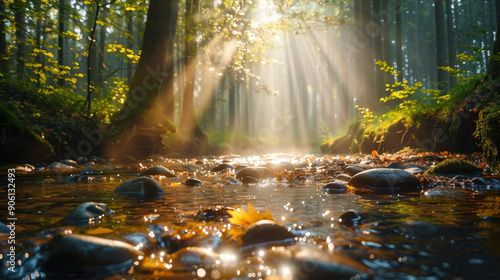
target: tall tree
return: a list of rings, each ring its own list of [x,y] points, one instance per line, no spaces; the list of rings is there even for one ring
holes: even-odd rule
[[[435,0],[434,3],[435,13],[436,35],[436,49],[437,47],[436,53],[437,57],[436,59],[438,67],[443,67],[448,66],[447,59],[446,39],[445,16],[443,2],[443,0]],[[437,75],[437,81],[440,86],[446,87],[445,83],[447,82],[447,73],[442,70],[438,70]]]
[[[63,70],[64,62],[64,51],[65,53],[64,37],[66,18],[66,10],[65,12],[66,7],[65,0],[59,0],[58,13],[58,60],[59,70],[61,71]],[[64,79],[61,77],[58,81],[58,85],[60,86],[64,86]]]
[[[116,133],[112,142],[106,149],[108,154],[114,157],[129,155],[135,158],[142,158],[165,148],[162,143],[162,135],[169,131],[176,132],[176,128],[166,116],[158,101],[158,96],[162,86],[163,79],[174,73],[165,74],[166,70],[171,69],[168,64],[173,62],[166,59],[173,54],[173,40],[175,36],[178,8],[178,1],[151,0],[148,8],[146,24],[142,42],[142,52],[135,73],[131,82],[127,99],[121,111],[114,116],[113,122]]]
[[[6,28],[5,24],[6,18],[6,13],[5,0],[0,0],[0,73],[4,74],[5,76],[8,71],[7,51],[6,34]]]
[[[26,43],[25,38],[25,16],[26,10],[25,3],[21,0],[14,0],[13,4],[15,25],[15,43],[17,50],[16,65],[16,69],[17,77],[20,81],[24,79],[25,67],[25,47]]]
[[[449,66],[454,68],[456,61],[455,56],[456,52],[455,39],[455,29],[453,17],[452,2],[452,0],[445,0],[446,2],[446,14],[447,26],[448,52]],[[455,81],[450,77],[450,87],[453,87],[455,85]]]

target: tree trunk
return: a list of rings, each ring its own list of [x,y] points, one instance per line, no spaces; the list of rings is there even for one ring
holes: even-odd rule
[[[182,114],[179,126],[180,141],[181,141],[179,149],[183,150],[188,153],[199,153],[206,147],[207,137],[204,132],[200,129],[195,112],[194,103],[194,97],[195,83],[197,64],[196,62],[197,58],[196,31],[194,17],[199,9],[199,0],[186,0],[185,31],[185,45],[184,62],[185,84],[182,108]],[[194,150],[192,146],[197,147],[198,151]]]
[[[403,70],[404,72],[403,63],[403,54],[402,52],[403,44],[402,23],[402,10],[400,4],[401,6],[401,1],[397,1],[398,5],[399,5],[396,9],[397,13],[396,14],[396,61],[397,69],[400,73],[397,78],[398,81],[401,82],[403,81]]]
[[[455,56],[456,52],[455,45],[455,32],[453,16],[452,5],[451,0],[446,0],[446,11],[447,27],[448,33],[447,31],[448,45],[448,51],[449,65],[450,67],[454,67],[456,62]],[[454,78],[450,77],[450,87],[454,87],[456,80],[455,82]]]
[[[16,71],[17,77],[21,82],[24,78],[25,68],[25,24],[25,7],[23,1],[19,0],[15,0],[13,4],[14,6],[14,14],[15,24],[14,22],[15,30],[15,44],[17,49],[16,64]]]
[[[494,58],[490,58],[490,63],[488,68],[487,77],[491,80],[500,80],[500,17],[497,16],[497,29],[495,43],[493,49],[492,56],[496,56]]]
[[[125,38],[126,42],[126,48],[132,50],[134,46],[134,44],[135,38],[133,34],[134,34],[133,26],[134,18],[132,14],[130,13],[129,17],[126,18],[126,22],[127,30]],[[133,77],[133,68],[134,64],[130,60],[127,64],[127,83],[129,86],[131,82]]]
[[[443,0],[434,0],[435,10],[436,34],[436,44],[437,52],[436,50],[437,58],[437,67],[443,67],[448,66],[447,60],[448,61],[446,53],[447,53],[446,48],[446,35],[444,11],[443,4]],[[446,72],[442,70],[437,70],[437,82],[440,89],[447,87],[447,76],[448,76]]]
[[[4,0],[0,0],[0,72],[7,76],[8,70],[7,50],[6,37],[6,33],[5,23],[6,17],[5,2]]]
[[[168,151],[162,142],[162,135],[168,132],[176,132],[176,128],[166,116],[158,101],[158,96],[162,86],[162,81],[167,75],[164,69],[171,69],[169,63],[173,63],[167,59],[173,53],[173,40],[175,36],[178,8],[178,1],[151,0],[149,6],[142,44],[142,53],[130,86],[129,94],[122,110],[115,115],[113,122],[116,134],[111,144],[105,152],[110,156],[117,158],[128,156],[135,159],[147,157],[152,153]]]
[[[59,5],[58,10],[59,8],[58,21],[58,60],[59,70],[63,72],[64,60],[64,52],[65,50],[63,33],[65,32],[65,22],[66,18],[65,13],[66,15],[65,8],[65,0],[59,0]],[[57,84],[60,86],[64,86],[64,78],[60,76]]]
[[[105,26],[101,24],[99,28],[100,28],[99,37],[98,60],[97,77],[98,77],[97,81],[96,86],[101,87],[104,80],[106,67],[105,64],[105,59],[104,55],[106,51],[105,43],[106,41],[106,28]]]

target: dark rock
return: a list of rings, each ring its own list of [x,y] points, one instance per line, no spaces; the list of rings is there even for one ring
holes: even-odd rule
[[[332,183],[328,183],[322,187],[322,190],[328,193],[342,193],[346,192],[347,188],[347,186],[341,183],[337,183],[333,182]]]
[[[338,180],[345,182],[348,182],[352,177],[346,174],[340,174],[336,176],[335,179]]]
[[[213,172],[220,172],[226,170],[234,170],[235,168],[235,166],[230,164],[224,163],[222,164],[221,164],[215,167],[210,171]]]
[[[354,210],[348,210],[341,215],[338,220],[340,224],[348,226],[355,226],[359,225],[362,221],[362,217]]]
[[[331,169],[327,171],[327,174],[330,176],[334,176],[338,174],[338,171],[334,169]]]
[[[439,232],[438,227],[433,224],[427,222],[421,221],[407,221],[400,224],[396,231],[402,235],[408,238],[414,239],[419,238],[427,238],[436,236]]]
[[[107,163],[108,161],[101,157],[97,156],[91,156],[90,158],[92,162],[103,164]]]
[[[89,167],[89,166],[93,166],[96,164],[94,162],[90,161],[91,162],[87,162],[83,164],[82,165],[82,166]]]
[[[270,169],[265,167],[246,167],[237,172],[236,177],[238,179],[242,179],[246,177],[252,177],[258,179],[275,178],[276,174]]]
[[[116,188],[114,192],[119,193],[130,194],[153,195],[163,193],[163,191],[156,181],[151,178],[147,177],[141,177],[139,178],[132,179],[125,182]]]
[[[90,167],[87,167],[83,169],[79,172],[80,177],[81,176],[87,177],[89,176],[93,176],[97,175],[102,174],[102,171],[99,171],[95,169]]]
[[[69,159],[64,159],[59,161],[60,163],[75,167],[77,166],[77,162],[73,160]]]
[[[216,263],[219,259],[219,255],[212,250],[207,248],[201,247],[186,247],[170,255],[170,257],[172,260],[172,270],[180,270],[184,271],[189,270],[195,270],[200,267],[210,267]]]
[[[103,203],[86,202],[79,205],[70,212],[66,217],[66,222],[73,223],[88,223],[92,221],[98,221],[105,217],[110,216],[108,215],[114,212],[111,210]]]
[[[365,171],[364,169],[354,166],[348,166],[344,169],[344,173],[350,176],[353,176],[361,172]]]
[[[428,190],[424,193],[426,197],[432,197],[439,198],[444,197],[448,198],[457,197],[468,197],[472,195],[472,191],[459,188],[441,187],[438,187]]]
[[[211,221],[223,221],[231,217],[231,216],[227,211],[228,209],[232,210],[234,209],[224,207],[219,205],[213,208],[210,207],[206,209],[199,211],[195,217],[196,220]]]
[[[157,175],[169,177],[176,177],[174,173],[170,170],[162,166],[155,166],[147,169],[142,172],[141,173],[142,176],[155,175]]]
[[[7,225],[1,222],[0,223],[0,233],[10,233],[11,230],[10,229]]]
[[[394,162],[390,164],[385,168],[399,169],[403,169],[403,167],[397,163],[395,162]]]
[[[408,172],[415,175],[419,174],[423,174],[425,170],[424,167],[417,165],[408,165],[403,168],[403,169]]]
[[[199,186],[203,185],[203,182],[198,179],[194,178],[190,178],[186,180],[185,184],[188,186]]]
[[[244,185],[245,184],[251,184],[258,183],[259,181],[258,179],[248,176],[244,177],[243,179],[241,179]]]
[[[109,269],[108,273],[113,274],[118,272],[122,273],[127,271],[137,257],[143,254],[132,246],[121,241],[107,239],[90,236],[75,234],[70,235],[57,235],[48,243],[49,253],[45,266],[48,270],[67,271],[82,271],[94,268],[98,269],[102,272]]]
[[[273,221],[269,220],[261,220],[252,224],[246,228],[244,233],[240,236],[242,246],[246,246],[260,244],[275,241],[282,241],[286,239],[294,238],[296,236],[287,230],[287,229]]]
[[[182,168],[184,171],[194,172],[198,171],[203,170],[203,168],[199,166],[190,164],[188,165],[183,165]]]
[[[416,191],[420,186],[420,180],[409,172],[398,169],[377,168],[364,171],[353,176],[348,183],[348,185],[359,188],[367,187],[374,190],[389,191]]]
[[[45,165],[45,169],[53,169],[51,170],[60,169],[73,169],[74,167],[69,165],[58,162],[54,162],[50,164],[46,166]]]

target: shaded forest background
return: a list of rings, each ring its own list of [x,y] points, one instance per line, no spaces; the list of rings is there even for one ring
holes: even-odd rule
[[[73,157],[103,154],[114,157],[142,158],[152,153],[184,155],[217,152],[264,152],[264,148],[290,152],[305,148],[317,150],[322,142],[324,152],[357,152],[379,148],[393,125],[404,125],[396,130],[406,134],[410,127],[419,128],[431,114],[434,125],[465,108],[474,114],[473,121],[491,116],[497,97],[496,72],[491,70],[491,62],[500,12],[500,4],[492,0],[422,0],[242,1],[220,0],[143,1],[1,0],[0,5],[0,57],[2,108],[2,143],[6,158],[29,158],[50,153],[59,157]],[[343,135],[352,121],[364,130],[356,138],[368,138],[371,144],[364,150],[359,147],[353,150],[355,130],[340,150],[335,150],[335,136]],[[423,138],[435,139],[437,135],[427,135]],[[484,121],[482,128],[492,124]]]

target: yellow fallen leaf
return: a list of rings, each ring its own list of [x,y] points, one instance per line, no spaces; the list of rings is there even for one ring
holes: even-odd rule
[[[232,217],[227,220],[234,225],[239,225],[245,227],[249,226],[249,225],[261,220],[270,220],[275,221],[272,215],[268,209],[263,213],[256,211],[252,204],[248,201],[248,213],[243,209],[239,208],[236,210],[226,210]]]

